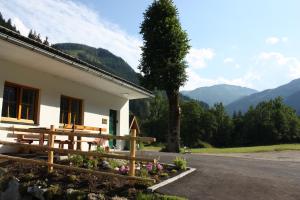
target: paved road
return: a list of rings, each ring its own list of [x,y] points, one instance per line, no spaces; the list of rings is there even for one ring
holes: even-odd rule
[[[191,200],[195,199],[204,200],[261,200],[300,200],[300,162],[288,161],[265,160],[261,158],[257,159],[251,158],[242,158],[225,156],[186,154],[186,158],[190,166],[196,168],[196,171],[181,179],[159,189],[158,192],[186,197]],[[170,153],[148,152],[142,153],[153,156],[160,156],[160,160],[164,162],[171,162],[177,154]],[[295,152],[292,156],[300,156],[300,152]],[[274,157],[275,152],[270,154],[271,157]]]

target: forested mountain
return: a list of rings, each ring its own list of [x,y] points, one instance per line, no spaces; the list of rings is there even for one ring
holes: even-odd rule
[[[298,99],[299,101],[300,89],[300,79],[295,79],[289,83],[281,86],[274,89],[270,89],[247,96],[232,103],[226,106],[226,110],[231,114],[235,111],[239,111],[246,112],[251,105],[254,106],[263,101],[265,101],[276,98],[276,97],[281,96],[286,104],[297,110],[298,114],[300,111],[300,102],[296,100]]]
[[[107,50],[105,49],[100,48],[96,48],[81,44],[71,43],[58,43],[60,44],[55,44],[51,46],[55,48],[56,48],[82,60],[102,69],[118,76],[136,84],[139,84],[138,75],[123,59],[113,54]]]
[[[284,102],[288,105],[295,109],[297,113],[297,115],[300,115],[300,91],[297,92],[287,97]]]
[[[219,84],[221,85],[216,85],[208,87],[200,87],[194,90],[188,91],[182,91],[181,93],[193,99],[203,101],[207,103],[211,106],[212,106],[216,103],[222,102],[224,106],[225,105],[226,105],[241,98],[246,96],[257,92],[256,90],[244,87],[237,86],[224,84]]]

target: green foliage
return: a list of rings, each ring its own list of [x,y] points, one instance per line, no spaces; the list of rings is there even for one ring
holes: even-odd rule
[[[169,174],[167,173],[160,173],[160,176],[163,177],[169,177]]]
[[[88,160],[86,164],[87,168],[90,169],[96,169],[98,166],[98,160],[96,159],[88,159]]]
[[[69,160],[70,160],[71,163],[75,166],[79,167],[83,165],[84,161],[84,157],[80,155],[72,155]]]
[[[158,141],[162,142],[166,142],[166,138],[168,130],[168,125],[167,121],[168,115],[168,108],[166,96],[161,92],[159,91],[154,91],[155,97],[150,100],[149,105],[150,115],[144,120],[140,120],[141,124],[141,128],[143,133],[144,134],[151,137],[155,137]]]
[[[69,200],[83,200],[87,199],[87,196],[85,192],[77,190],[75,190],[69,193],[67,193],[67,195],[66,199]]]
[[[153,2],[147,9],[144,14],[144,20],[142,23],[140,32],[142,35],[144,42],[142,49],[142,56],[141,63],[139,67],[142,76],[141,81],[143,85],[152,90],[156,88],[161,90],[165,90],[168,97],[169,108],[168,129],[168,143],[167,147],[168,151],[172,151],[179,152],[180,142],[180,110],[178,102],[179,94],[179,87],[183,85],[187,79],[186,70],[186,63],[184,59],[190,47],[188,43],[187,33],[183,30],[179,21],[178,12],[172,0],[159,0]]]
[[[281,143],[288,143],[295,142],[299,141],[300,137],[300,123],[299,119],[293,110],[289,107],[283,104],[282,98],[278,98],[266,102],[262,102],[255,107],[250,109],[244,116],[240,116],[239,122],[241,127],[240,141],[245,145],[261,145]]]
[[[75,175],[69,175],[68,177],[68,181],[73,182],[74,182],[78,181],[78,177]]]
[[[144,178],[148,178],[149,176],[149,174],[146,168],[141,168],[139,172],[140,173],[140,177]]]
[[[63,193],[59,185],[57,184],[55,185],[50,185],[50,186],[44,194],[45,199],[48,200],[56,199],[60,199],[60,197],[62,194]]]
[[[46,38],[43,42],[40,35],[41,34],[36,33],[36,31],[30,30],[29,35],[28,33],[28,38],[29,38],[36,41],[37,42],[41,43],[45,45],[49,46],[48,37],[46,37]]]
[[[196,147],[198,146],[198,142],[202,139],[201,135],[202,137],[203,130],[201,116],[203,115],[204,111],[203,107],[200,105],[195,101],[189,101],[187,102],[183,102],[181,105],[182,112],[181,119],[181,135],[182,143],[187,146],[192,147]]]
[[[117,168],[115,167],[119,167],[123,165],[127,165],[128,163],[126,161],[118,159],[107,159],[108,162],[112,169]]]
[[[186,33],[181,27],[178,16],[178,11],[171,0],[159,0],[153,2],[148,8],[144,14],[144,20],[141,25],[141,29],[140,33],[143,35],[144,44],[142,48],[142,57],[141,64],[139,67],[143,76],[142,81],[143,84],[152,89],[157,88],[163,90],[178,90],[179,87],[183,85],[187,78],[185,70],[186,66],[184,59],[190,47],[188,44],[188,38]]]
[[[185,158],[181,157],[176,157],[173,161],[173,162],[177,169],[182,170],[186,170],[187,168],[187,162]]]
[[[22,178],[22,180],[27,181],[33,180],[35,177],[34,173],[28,173],[24,174],[24,176]]]
[[[97,146],[96,152],[103,154],[106,153],[104,148],[100,146]]]
[[[300,142],[300,120],[297,116],[294,110],[284,104],[281,98],[275,99],[260,103],[255,107],[251,107],[244,115],[240,112],[234,113],[232,117],[227,114],[222,104],[215,104],[212,108],[208,108],[204,105],[196,101],[189,99],[185,100],[181,99],[181,137],[182,145],[192,148],[227,147],[263,145],[290,143],[295,143]],[[156,137],[158,142],[166,142],[167,130],[167,103],[166,96],[161,92],[155,91],[156,97],[150,101],[151,116],[141,122],[141,127],[142,133],[148,136]]]

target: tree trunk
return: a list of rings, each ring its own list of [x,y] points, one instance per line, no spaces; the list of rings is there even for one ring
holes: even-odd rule
[[[179,103],[179,90],[176,90],[172,91],[168,91],[166,92],[168,97],[169,106],[169,110],[168,129],[167,148],[165,149],[169,152],[179,152],[180,150],[180,115],[181,113]]]

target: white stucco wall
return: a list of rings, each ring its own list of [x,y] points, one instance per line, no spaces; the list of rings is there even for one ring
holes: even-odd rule
[[[117,110],[118,119],[117,130],[117,135],[124,135],[129,133],[129,103],[128,99],[117,96],[85,86],[79,83],[70,81],[26,67],[17,65],[13,63],[2,60],[0,60],[0,113],[2,113],[2,106],[4,82],[6,81],[32,87],[39,89],[39,123],[38,127],[49,127],[54,124],[57,129],[59,126],[60,102],[61,95],[64,95],[81,99],[83,100],[84,118],[84,125],[89,126],[106,128],[109,131],[109,109]],[[14,140],[12,138],[8,138],[6,133],[1,132],[0,135],[0,139]],[[4,123],[0,123],[1,126],[12,126],[12,124]],[[108,124],[102,124],[103,117],[107,119]],[[118,142],[118,147],[123,147],[123,142]],[[23,125],[19,125],[13,124],[16,126],[24,127]],[[87,147],[86,143],[83,147]]]

